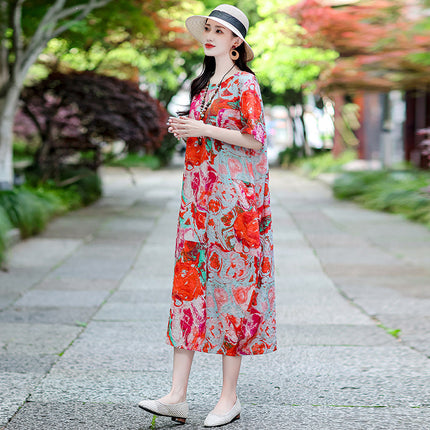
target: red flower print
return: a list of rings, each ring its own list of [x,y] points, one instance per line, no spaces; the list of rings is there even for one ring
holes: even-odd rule
[[[245,246],[249,248],[258,248],[260,245],[260,241],[259,226],[257,212],[253,211],[246,211],[238,214],[236,219],[234,223],[234,227],[236,238]]]
[[[182,330],[186,338],[188,337],[191,332],[191,330],[193,323],[193,318],[192,313],[190,309],[184,309],[182,317],[180,321],[181,330]]]
[[[209,202],[209,211],[215,214],[218,213],[221,207],[221,205],[219,201],[214,199],[211,199]]]
[[[237,303],[237,304],[241,305],[247,302],[248,296],[248,289],[244,287],[233,288],[233,293],[235,300]]]
[[[204,212],[199,211],[194,205],[193,210],[193,217],[196,223],[198,229],[205,229],[206,227],[206,218],[207,214]]]
[[[206,153],[206,148],[204,142],[200,143],[197,138],[188,138],[187,141],[185,160],[186,165],[190,164],[194,166],[200,165],[205,159]]]
[[[266,274],[270,273],[271,269],[271,266],[270,261],[268,257],[264,257],[261,265],[261,269],[262,273]]]
[[[179,260],[175,266],[172,296],[177,299],[185,301],[190,301],[203,294],[203,288],[200,279],[199,269],[196,266],[196,262],[192,261],[179,262]]]
[[[222,306],[228,302],[228,295],[226,291],[224,289],[220,288],[215,288],[214,291],[215,300],[217,304],[219,311],[222,307]]]

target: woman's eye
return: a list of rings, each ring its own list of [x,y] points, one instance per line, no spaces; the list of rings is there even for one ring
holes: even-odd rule
[[[215,32],[222,34],[222,30],[219,29]]]
[[[205,26],[204,29],[205,32],[208,32],[209,31],[209,27]]]

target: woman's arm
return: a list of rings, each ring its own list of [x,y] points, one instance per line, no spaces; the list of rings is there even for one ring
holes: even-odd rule
[[[243,134],[238,130],[233,130],[215,126],[187,117],[170,117],[168,123],[168,131],[174,134],[174,137],[186,139],[190,137],[208,137],[222,141],[231,144],[255,150],[259,150],[262,148],[262,144],[249,134]]]

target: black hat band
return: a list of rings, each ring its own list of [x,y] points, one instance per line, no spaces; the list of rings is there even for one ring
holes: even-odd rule
[[[247,31],[245,27],[240,20],[239,20],[233,16],[225,12],[217,10],[215,10],[210,13],[209,17],[214,17],[219,18],[227,22],[232,25],[240,32],[243,37],[244,38],[245,38]]]

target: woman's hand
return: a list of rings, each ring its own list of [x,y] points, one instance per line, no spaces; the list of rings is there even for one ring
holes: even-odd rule
[[[263,145],[250,134],[243,134],[238,130],[233,130],[207,124],[202,121],[197,120],[187,117],[170,117],[168,121],[168,131],[174,135],[177,139],[186,139],[190,137],[206,137],[219,140],[229,144],[251,149],[258,151],[262,149]]]
[[[187,117],[182,116],[180,117],[170,117],[168,121],[168,132],[173,133],[174,136],[179,139],[181,138],[186,139],[190,137],[200,137],[205,135],[205,128],[206,124],[202,121],[200,121]]]

